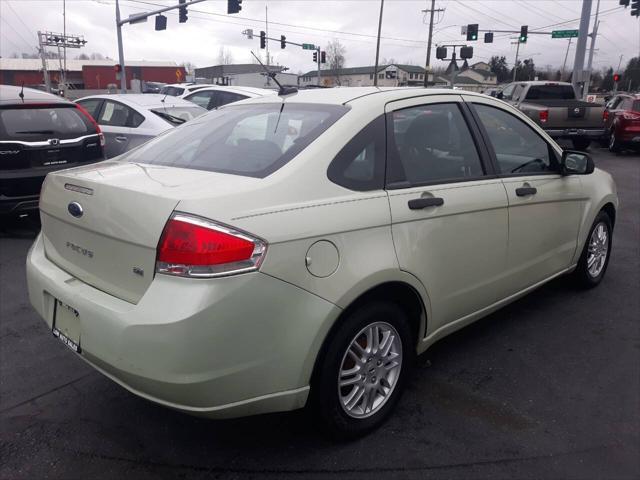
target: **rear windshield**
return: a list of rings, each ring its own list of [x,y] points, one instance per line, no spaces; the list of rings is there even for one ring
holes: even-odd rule
[[[189,106],[171,107],[152,109],[152,112],[172,125],[177,126],[195,118],[208,111],[205,109],[195,105],[193,106]]]
[[[576,99],[575,91],[571,85],[536,85],[530,87],[525,98],[528,100],[567,100]]]
[[[184,88],[175,87],[171,86],[165,86],[160,90],[160,94],[168,95],[173,96],[178,96],[183,94],[185,90]]]
[[[122,157],[131,162],[179,167],[263,178],[279,169],[297,155],[347,111],[347,107],[334,105],[270,103],[271,104],[232,105],[212,111],[205,116],[148,142],[141,147]]]
[[[95,129],[84,115],[74,106],[64,107],[43,107],[39,106],[35,108],[20,108],[0,109],[0,140],[7,140],[38,141],[44,138],[53,138],[64,139],[73,138],[94,133]]]

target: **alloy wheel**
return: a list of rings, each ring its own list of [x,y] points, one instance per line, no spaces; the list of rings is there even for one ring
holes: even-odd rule
[[[371,416],[380,410],[390,397],[399,380],[403,357],[401,337],[393,326],[385,322],[375,322],[364,327],[352,340],[343,356],[339,372],[338,383],[338,392],[341,405],[346,414],[354,418],[363,418]]]
[[[589,242],[587,261],[587,269],[591,277],[595,278],[599,276],[605,265],[608,254],[609,238],[608,229],[604,222],[599,222],[595,227],[592,232]]]

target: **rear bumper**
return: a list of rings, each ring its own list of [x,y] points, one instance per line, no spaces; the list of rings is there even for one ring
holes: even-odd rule
[[[603,128],[594,129],[572,128],[565,129],[545,129],[545,132],[553,138],[588,138],[594,140],[601,138],[605,135],[605,129]]]
[[[27,277],[30,301],[51,329],[54,300],[58,299],[79,311],[81,357],[107,376],[137,395],[168,407],[194,414],[218,418],[224,418],[300,408],[305,404],[309,389],[309,381],[317,353],[328,330],[340,311],[337,306],[295,286],[261,273],[253,273],[217,279],[188,279],[158,275],[138,304],[131,304],[96,289],[69,275],[46,258],[41,234],[36,240],[27,258]]]

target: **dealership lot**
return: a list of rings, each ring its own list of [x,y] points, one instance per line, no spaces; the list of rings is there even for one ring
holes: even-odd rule
[[[23,262],[38,225],[27,219],[4,226],[0,234],[0,478],[110,478],[130,475],[139,478],[270,478],[311,477],[360,478],[373,475],[401,478],[635,478],[640,470],[640,322],[640,156],[629,154],[616,156],[592,147],[595,164],[612,173],[618,185],[620,204],[609,271],[600,288],[587,292],[576,290],[567,279],[558,279],[521,300],[438,343],[423,356],[396,414],[378,432],[353,443],[332,444],[320,436],[301,412],[215,422],[179,414],[137,398],[91,369],[55,339],[28,304]]]

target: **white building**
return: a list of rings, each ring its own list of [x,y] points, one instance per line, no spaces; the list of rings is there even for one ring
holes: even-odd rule
[[[422,86],[424,82],[425,68],[412,65],[380,65],[377,70],[378,82],[378,86]],[[364,67],[355,67],[336,70],[329,69],[325,70],[321,70],[321,85],[329,87],[340,86],[374,86],[374,66],[366,66]],[[312,70],[299,77],[299,86],[317,85],[317,70]]]

